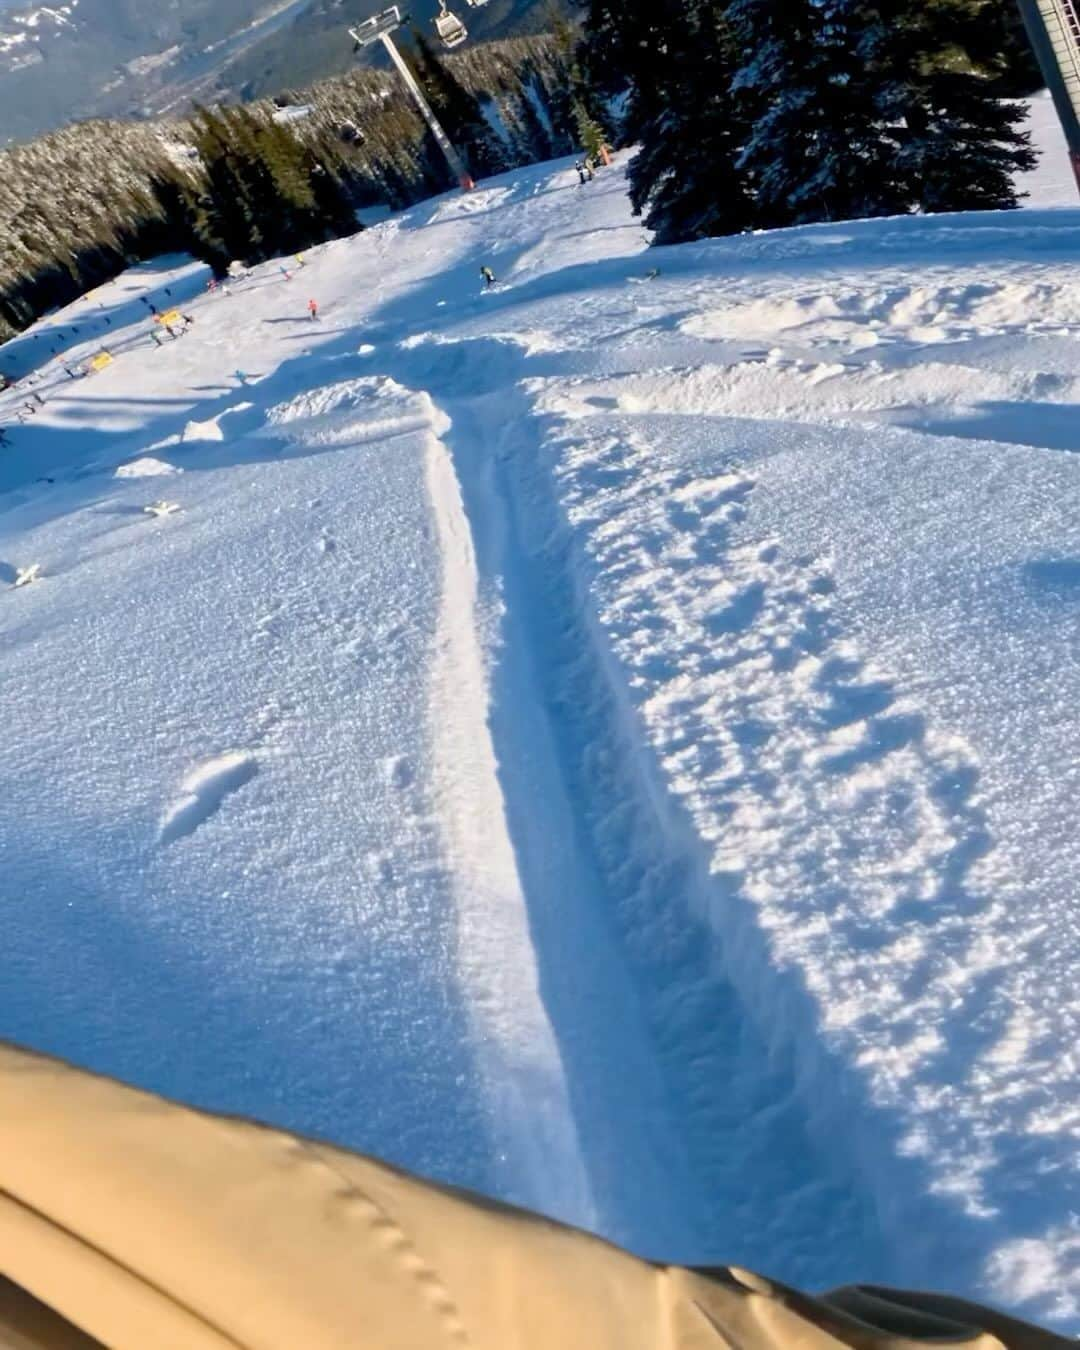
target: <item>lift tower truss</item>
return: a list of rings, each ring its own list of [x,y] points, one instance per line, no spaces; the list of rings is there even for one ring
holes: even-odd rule
[[[1031,41],[1064,131],[1078,187],[1080,191],[1080,0],[1019,0],[1020,9]]]

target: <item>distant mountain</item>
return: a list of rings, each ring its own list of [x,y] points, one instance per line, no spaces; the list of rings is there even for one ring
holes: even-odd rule
[[[348,41],[342,41],[344,27],[386,7],[385,0],[312,0],[289,26],[268,32],[237,55],[220,73],[218,96],[250,98],[268,96],[288,88],[301,87],[325,76],[345,73],[356,61]],[[450,5],[468,27],[470,38],[484,40],[537,33],[550,29],[553,0],[491,0],[477,7],[468,0],[449,0]],[[417,0],[415,4],[398,3],[417,27],[435,41],[431,22],[438,11],[436,0]],[[379,64],[382,53],[377,46],[367,55]],[[554,8],[569,9],[568,4],[556,4]]]
[[[19,0],[0,0],[0,144],[23,140],[73,120],[94,116],[154,116],[183,111],[194,101],[213,101],[269,94],[347,70],[354,60],[345,29],[384,7],[382,0],[71,0],[48,7]],[[550,0],[494,0],[475,8],[464,0],[455,0],[472,36],[486,38],[541,30]],[[434,0],[421,0],[409,9],[415,22],[428,31],[437,7]]]

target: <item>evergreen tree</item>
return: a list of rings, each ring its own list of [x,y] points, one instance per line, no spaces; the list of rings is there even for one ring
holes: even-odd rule
[[[552,113],[553,123],[570,133],[573,143],[594,159],[599,159],[608,139],[604,128],[603,103],[590,86],[583,59],[585,49],[582,31],[565,18],[559,10],[553,9],[551,16],[552,39],[567,71],[565,88]]]
[[[414,28],[412,34],[413,50],[410,63],[424,92],[447,134],[463,156],[474,178],[489,177],[507,168],[505,157],[476,97],[467,91],[447,64],[435,52],[423,34]]]
[[[606,142],[606,138],[603,128],[590,114],[586,105],[582,100],[575,98],[572,105],[572,113],[576,130],[577,142],[586,155],[593,161],[600,161]]]
[[[1016,207],[1018,201],[1012,175],[1035,165],[1028,134],[1020,130],[1027,109],[1002,97],[1010,73],[992,0],[880,0],[881,23],[875,28],[878,49],[872,57],[879,74],[881,119],[897,130],[897,172],[910,205],[926,212]]]
[[[247,108],[234,108],[220,113],[200,109],[196,124],[196,145],[206,173],[206,188],[191,202],[191,223],[201,254],[220,271],[232,258],[250,261],[296,250],[356,229],[354,217],[336,176],[285,128],[270,120],[262,121]]]
[[[647,125],[663,112],[665,97],[656,79],[658,63],[667,63],[669,37],[685,6],[685,0],[669,0],[666,4],[648,3],[644,0],[589,0],[583,29],[584,38],[579,50],[583,82],[598,96],[615,102],[620,108],[619,136],[622,143],[631,143],[639,139]]]
[[[665,8],[666,31],[659,35],[652,90],[660,109],[643,128],[640,150],[629,168],[631,202],[636,213],[647,211],[645,222],[660,244],[738,232],[752,224],[752,203],[744,173],[738,166],[743,132],[730,91],[732,76],[730,35],[723,17],[721,0],[682,0]]]
[[[870,6],[856,0],[732,0],[726,11],[735,44],[744,57],[733,78],[733,89],[741,104],[748,131],[738,163],[750,178],[756,198],[755,223],[765,227],[894,213],[904,209],[892,132],[879,107],[874,69],[867,66],[864,39]]]
[[[193,197],[192,226],[198,253],[217,268],[223,268],[231,258],[247,258],[253,246],[253,232],[239,160],[231,148],[231,132],[223,116],[207,108],[197,108],[193,124],[194,144],[205,173],[205,187]]]

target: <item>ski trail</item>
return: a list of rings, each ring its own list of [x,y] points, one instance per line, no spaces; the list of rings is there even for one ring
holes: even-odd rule
[[[823,1285],[842,1277],[845,1251],[861,1250],[868,1275],[886,1270],[866,1196],[810,1138],[790,1066],[759,1035],[716,956],[700,842],[678,812],[639,725],[606,634],[596,621],[592,597],[526,390],[504,383],[482,343],[456,345],[444,368],[441,349],[405,352],[395,379],[425,386],[452,423],[446,438],[464,501],[448,486],[432,490],[443,509],[444,551],[468,573],[468,596],[459,590],[449,613],[476,612],[476,582],[500,641],[493,653],[488,700],[461,693],[479,678],[452,650],[461,637],[445,632],[440,665],[449,702],[487,710],[502,791],[498,817],[508,825],[515,866],[512,883],[528,918],[544,1007],[562,1059],[569,1104],[601,1231],[648,1256],[702,1263],[739,1255],[768,1269],[781,1249],[789,1259],[783,1277]],[[449,798],[469,788],[460,743],[443,728],[442,777],[450,782]],[[468,808],[459,808],[454,871],[470,876]],[[759,602],[752,591],[736,599],[729,622],[752,627]],[[748,485],[737,480],[716,483],[715,494],[738,504]],[[483,845],[477,890],[491,875],[491,849]],[[550,1198],[544,1208],[580,1222],[580,1208],[557,1208]],[[817,1236],[826,1217],[835,1241],[824,1249]],[[695,503],[684,493],[673,506],[689,515]],[[434,704],[443,723],[454,716],[439,696]]]
[[[932,726],[916,700],[844,634],[828,562],[786,555],[782,542],[743,531],[758,488],[754,475],[709,454],[712,472],[696,470],[679,442],[684,420],[643,410],[614,417],[605,404],[586,411],[559,379],[512,386],[482,339],[404,356],[453,417],[452,444],[474,537],[482,541],[504,519],[500,546],[485,545],[485,570],[505,603],[494,687],[543,708],[557,765],[543,792],[551,835],[576,854],[579,902],[556,933],[553,876],[536,867],[528,807],[540,809],[529,746],[544,736],[493,709],[492,724],[546,997],[604,1230],[642,1250],[654,1240],[701,1262],[735,1251],[769,1269],[776,1249],[787,1255],[780,1277],[812,1285],[841,1279],[855,1250],[863,1279],[881,1271],[932,1284],[946,1245],[972,1285],[978,1281],[973,1233],[926,1177],[904,1088],[934,1056],[940,997],[962,997],[975,1019],[986,1014],[1000,960],[983,942],[970,872],[990,847],[974,755],[958,736]],[[594,1069],[607,1052],[627,1064],[629,1039],[643,1068],[637,1101],[621,1099]],[[942,1149],[972,1215],[979,1207],[979,1150],[960,1158],[961,1127]],[[965,985],[934,952],[937,938],[950,950],[973,921]],[[535,688],[523,695],[505,669],[516,645],[529,648]],[[635,1160],[636,1204],[602,1161],[610,1154]],[[621,979],[637,996],[633,1038],[616,996]],[[882,954],[907,972],[898,983],[877,974]],[[835,1055],[857,1026],[863,1048],[856,1056]],[[556,795],[568,805],[569,832],[549,805]],[[831,986],[848,971],[846,997]]]
[[[700,1251],[702,1207],[665,1085],[652,1050],[641,994],[621,953],[615,927],[617,896],[608,892],[593,844],[590,815],[567,771],[581,739],[562,711],[576,694],[565,674],[581,658],[570,597],[562,595],[561,583],[533,565],[520,543],[519,500],[505,476],[498,451],[507,408],[503,397],[493,406],[451,396],[442,406],[452,410],[452,432],[446,437],[462,493],[479,575],[481,606],[498,645],[491,653],[488,717],[513,851],[522,888],[544,1005],[562,1059],[571,1113],[588,1182],[593,1214],[546,1200],[543,1207],[560,1218],[583,1223],[657,1258]]]
[[[430,436],[426,468],[428,489],[443,566],[443,585],[433,661],[430,720],[433,743],[434,795],[457,912],[457,959],[480,1056],[497,1157],[496,1176],[500,1193],[586,1226],[596,1219],[570,1109],[560,1056],[541,998],[524,894],[508,826],[488,722],[489,695],[485,653],[480,632],[476,559],[454,466],[441,439]]]

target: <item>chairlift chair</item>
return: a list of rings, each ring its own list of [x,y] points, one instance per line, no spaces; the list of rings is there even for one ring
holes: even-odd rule
[[[444,46],[448,49],[452,49],[460,45],[466,40],[468,33],[464,24],[453,12],[446,8],[445,0],[441,0],[440,14],[434,19],[435,29]]]
[[[354,53],[376,41],[385,34],[389,34],[401,26],[404,20],[399,8],[395,5],[373,16],[348,30],[354,42]]]

